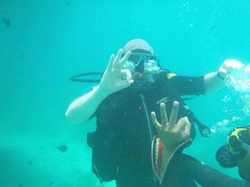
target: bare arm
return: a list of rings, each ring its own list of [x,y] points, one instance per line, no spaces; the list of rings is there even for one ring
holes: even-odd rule
[[[99,105],[108,95],[108,94],[102,91],[99,86],[97,87],[96,87],[90,92],[89,93],[82,96],[73,101],[69,106],[65,114],[69,123],[76,124],[81,124],[87,122],[91,116],[95,111]]]
[[[225,85],[224,80],[224,78],[219,76],[218,72],[211,72],[213,73],[209,73],[204,76],[205,92],[205,93],[209,93],[213,91],[217,90],[221,88]]]
[[[227,60],[223,62],[223,63],[220,67],[218,71],[216,72],[209,73],[204,76],[205,92],[206,93],[208,93],[219,89],[222,88],[225,84],[224,80],[228,74],[230,74],[233,69],[239,69],[243,67],[243,64],[240,62],[236,60]]]
[[[131,53],[129,50],[123,58],[122,56],[123,51],[124,50],[120,49],[115,57],[113,53],[110,58],[109,63],[105,71],[100,83],[98,87],[94,88],[91,92],[73,101],[69,106],[65,114],[69,123],[76,124],[80,124],[84,123],[88,121],[99,105],[107,96],[111,94],[129,86],[133,81],[129,70],[124,70],[123,67],[129,57]]]

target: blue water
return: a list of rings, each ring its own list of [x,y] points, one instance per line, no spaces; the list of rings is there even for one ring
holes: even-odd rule
[[[80,186],[108,186],[113,187],[114,183],[99,185],[98,181],[92,173],[90,164],[91,156],[91,151],[86,144],[86,133],[95,129],[95,120],[81,126],[73,126],[67,123],[64,115],[69,103],[91,84],[69,82],[69,76],[83,72],[96,71],[104,71],[110,55],[123,47],[128,40],[139,37],[145,39],[153,46],[155,53],[160,56],[162,66],[174,72],[186,75],[201,75],[212,71],[216,71],[225,59],[234,58],[239,60],[246,64],[250,63],[250,10],[250,0],[227,0],[213,1],[181,0],[177,1],[171,0],[121,1],[109,0],[103,1],[91,0],[59,0],[55,1],[45,0],[0,0],[0,104],[0,186],[7,187],[17,186],[30,187],[36,186],[40,187],[53,186],[63,187]],[[230,175],[238,178],[237,169],[222,169],[215,160],[214,155],[219,146],[225,143],[225,138],[229,130],[235,126],[247,125],[248,121],[243,112],[239,94],[228,87],[206,96],[201,96],[189,101],[188,104],[195,114],[202,122],[211,127],[215,126],[216,130],[210,138],[203,138],[199,134],[193,144],[186,151],[207,164]],[[216,126],[219,122],[233,118],[238,119],[223,126]],[[66,145],[68,149],[65,153],[56,148],[61,145]]]

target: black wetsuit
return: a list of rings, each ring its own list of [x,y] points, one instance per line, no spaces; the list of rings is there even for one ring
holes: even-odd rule
[[[198,186],[195,182],[195,181],[200,185],[204,187],[249,187],[250,183],[245,181],[236,179],[231,177],[200,162],[196,159],[188,155],[179,152],[174,158],[171,162],[167,172],[165,174],[163,182],[162,187],[194,187]]]
[[[159,106],[160,102],[165,102],[169,114],[172,107],[173,101],[178,99],[172,94],[173,86],[180,95],[198,95],[204,93],[204,81],[202,76],[198,77],[170,76],[170,74],[164,71],[154,76],[155,82],[148,85],[147,89],[140,93],[131,87],[121,90],[107,97],[99,106],[94,115],[97,117],[97,131],[91,135],[89,143],[91,147],[96,147],[93,150],[93,160],[98,163],[93,165],[93,171],[100,179],[105,181],[116,180],[118,187],[152,187],[156,186],[156,180],[152,170],[150,153],[152,136],[156,134],[156,132],[151,124],[150,125],[152,133],[150,136],[148,124],[149,123],[151,123],[150,112],[155,111],[158,119],[160,119]],[[185,112],[180,112],[180,117],[186,115]],[[98,164],[104,164],[100,162],[108,163],[98,167]],[[191,123],[195,122],[190,119]]]
[[[203,164],[192,157],[178,152],[171,163],[162,184],[157,183],[154,175],[152,171],[150,149],[151,139],[147,125],[147,118],[145,112],[141,95],[131,88],[126,88],[107,97],[98,108],[94,115],[97,117],[97,128],[96,132],[89,134],[88,143],[93,149],[93,170],[100,180],[106,181],[115,180],[118,187],[152,187],[156,186],[169,187],[196,187],[198,182],[201,186],[208,187],[236,187],[250,186],[248,182],[243,181],[232,178],[208,166]],[[159,120],[159,105],[160,101],[166,102],[168,111],[170,112],[173,100],[176,100],[170,89],[173,85],[179,95],[198,95],[204,93],[203,77],[192,77],[174,76],[167,80],[167,73],[163,72],[156,77],[155,83],[150,85],[148,89],[142,95],[148,113],[155,111]],[[157,133],[152,128],[152,135]]]

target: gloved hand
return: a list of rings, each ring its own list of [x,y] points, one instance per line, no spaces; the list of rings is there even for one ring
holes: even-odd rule
[[[223,79],[229,74],[230,74],[233,69],[241,69],[244,65],[244,64],[234,59],[230,60],[225,60],[221,66],[220,67],[218,71],[218,74],[217,75],[222,79]]]

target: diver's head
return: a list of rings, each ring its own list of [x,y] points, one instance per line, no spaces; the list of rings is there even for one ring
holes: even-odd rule
[[[240,176],[246,180],[250,180],[250,126],[246,126],[248,127],[243,127],[235,128],[227,137],[227,145],[225,145],[218,149],[217,153],[216,154],[216,159],[222,167],[226,167],[229,168],[237,166],[239,167],[239,172]]]
[[[124,54],[125,54],[129,51],[133,52],[131,51],[141,50],[141,52],[143,52],[148,53],[152,55],[154,54],[154,50],[153,49],[145,40],[141,39],[137,38],[139,39],[135,39],[131,40],[125,44],[124,48],[123,49]]]
[[[145,40],[139,39],[134,39],[130,41],[124,46],[124,55],[129,51],[131,51],[131,54],[127,62],[124,66],[124,69],[128,69],[135,72],[142,73],[153,73],[151,74],[157,73],[160,71],[160,67],[158,57],[154,55],[154,53],[153,49]]]

